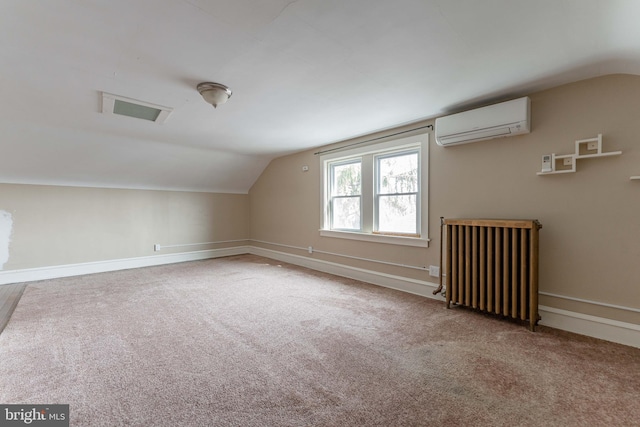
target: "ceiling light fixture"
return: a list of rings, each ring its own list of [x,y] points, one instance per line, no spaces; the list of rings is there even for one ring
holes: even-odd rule
[[[207,103],[211,104],[215,108],[219,105],[224,103],[232,96],[232,91],[226,86],[218,83],[208,82],[202,82],[197,85],[197,89]]]

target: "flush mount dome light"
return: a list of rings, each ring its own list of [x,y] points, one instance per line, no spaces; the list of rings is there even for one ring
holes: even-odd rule
[[[232,91],[226,86],[218,83],[208,82],[203,82],[197,85],[197,89],[207,103],[211,104],[215,108],[219,105],[224,103],[232,96]]]

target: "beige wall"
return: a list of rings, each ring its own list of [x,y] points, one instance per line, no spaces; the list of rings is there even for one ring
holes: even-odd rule
[[[419,266],[439,263],[439,217],[533,218],[544,224],[540,236],[540,291],[640,309],[640,181],[630,181],[629,176],[640,175],[640,138],[638,131],[640,104],[640,76],[612,75],[579,82],[532,94],[532,134],[446,148],[436,146],[434,136],[430,135],[429,235],[432,240],[430,248],[414,248],[320,237],[320,179],[319,160],[313,150],[275,159],[250,190],[250,229],[252,239],[301,247],[312,246],[316,249],[348,255]],[[543,153],[569,154],[574,152],[574,140],[594,137],[603,133],[604,151],[623,151],[622,156],[578,160],[578,173],[537,177]],[[640,324],[639,313],[542,296],[540,302],[544,305],[636,324]],[[426,272],[315,254],[312,257],[377,271],[435,282]],[[310,256],[303,251],[264,245],[269,248],[304,256]],[[301,172],[302,165],[309,165],[309,172]]]
[[[248,238],[248,195],[90,188],[26,185],[0,184],[0,210],[10,214],[12,221],[8,260],[2,270],[13,270],[154,255],[153,246],[157,243],[165,245],[244,239]],[[227,244],[164,249],[159,254],[232,246]]]
[[[439,217],[535,218],[542,223],[540,250],[540,290],[546,292],[629,307],[640,308],[640,181],[629,181],[629,175],[640,175],[640,138],[636,133],[640,101],[640,76],[614,75],[579,82],[530,95],[532,102],[532,134],[447,148],[437,146],[431,134],[429,162],[429,236],[432,240],[430,248],[417,248],[320,237],[320,162],[315,149],[273,160],[246,195],[0,184],[0,238],[10,222],[11,230],[8,258],[1,268],[6,271],[96,261],[152,256],[154,243],[166,245],[252,238],[253,244],[308,257],[306,251],[262,244],[256,241],[271,242],[408,265],[420,266],[439,265]],[[622,156],[578,161],[578,173],[537,177],[543,153],[572,154],[575,140],[592,137],[603,133],[605,151],[623,150]],[[638,324],[640,316],[633,312],[542,296],[542,305]],[[435,282],[426,272],[313,253],[312,257],[380,272]],[[212,248],[218,245],[164,249],[160,254]],[[302,165],[309,165],[309,172],[302,172]],[[393,133],[408,127],[387,131]]]

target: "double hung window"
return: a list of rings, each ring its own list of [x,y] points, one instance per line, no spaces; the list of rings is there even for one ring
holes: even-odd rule
[[[362,212],[361,159],[358,158],[330,164],[330,201],[331,211],[330,219],[331,229],[358,231],[362,229]]]
[[[375,157],[375,182],[374,211],[375,215],[374,232],[413,236],[418,238],[419,189],[419,150],[415,149],[407,152],[393,152]]]
[[[337,237],[421,246],[427,246],[428,239],[426,235],[427,216],[427,194],[428,135],[419,135],[378,144],[325,154],[321,158],[323,174],[323,193],[321,235],[331,237]]]

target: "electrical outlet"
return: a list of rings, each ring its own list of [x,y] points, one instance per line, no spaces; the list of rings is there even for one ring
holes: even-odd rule
[[[155,244],[154,247],[154,251],[160,251],[161,249],[161,245],[159,244]]]
[[[313,253],[313,248],[314,247],[310,246],[308,248],[308,253],[311,254]]]
[[[569,157],[570,158],[564,158],[563,161],[563,165],[566,166],[571,166],[573,162],[573,158]]]
[[[435,266],[431,265],[429,267],[429,275],[435,277],[439,277],[440,273],[440,269],[439,266]]]
[[[598,143],[594,141],[595,142],[588,142],[587,145],[587,150],[597,150],[598,144]]]

